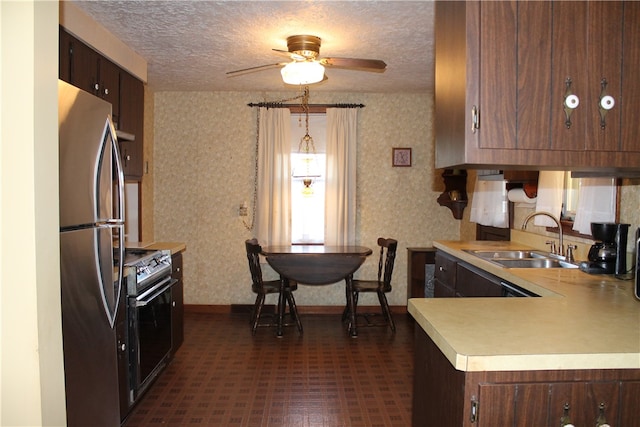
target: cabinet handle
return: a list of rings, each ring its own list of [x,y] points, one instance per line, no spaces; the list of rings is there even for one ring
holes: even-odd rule
[[[569,403],[565,403],[563,409],[563,415],[560,420],[560,426],[563,427],[575,427],[571,422],[569,414],[569,411],[570,407]]]
[[[572,87],[572,81],[571,77],[567,77],[565,81],[565,86],[566,88],[564,98],[563,107],[565,114],[565,125],[568,130],[571,126],[571,115],[574,110],[579,106],[580,101],[578,96],[573,93]]]
[[[604,77],[601,81],[601,91],[598,105],[601,119],[600,122],[601,129],[605,129],[606,125],[605,118],[608,111],[612,109],[615,105],[615,100],[612,96],[608,95],[607,96],[606,87],[608,83]]]
[[[479,113],[477,105],[473,105],[471,111],[471,122],[472,120],[471,126],[471,130],[474,135],[476,132],[479,128]]]
[[[476,422],[478,418],[478,409],[479,403],[475,396],[473,396],[471,402],[471,410],[470,417],[469,421],[472,423]]]
[[[606,418],[604,414],[605,405],[602,401],[599,405],[599,415],[596,421],[596,427],[612,427],[607,422]]]

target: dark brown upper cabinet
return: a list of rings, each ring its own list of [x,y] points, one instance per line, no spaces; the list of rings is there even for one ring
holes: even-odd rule
[[[640,169],[640,82],[633,74],[640,66],[640,3],[629,1],[597,2],[521,2],[437,1],[436,6],[435,31],[436,90],[435,94],[436,168],[521,169],[554,169],[619,173]]]
[[[119,137],[119,145],[125,178],[129,180],[141,180],[143,173],[143,131],[144,109],[144,83],[138,79],[60,27],[59,38],[59,78],[71,84],[111,103],[113,123],[120,135],[127,134],[124,138]]]

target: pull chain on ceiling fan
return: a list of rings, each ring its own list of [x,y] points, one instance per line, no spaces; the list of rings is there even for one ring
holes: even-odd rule
[[[306,35],[295,35],[287,38],[287,50],[273,49],[273,51],[290,55],[291,61],[258,66],[227,72],[227,75],[232,76],[279,67],[283,67],[281,71],[283,81],[288,84],[303,85],[316,83],[327,79],[324,73],[325,67],[374,72],[384,72],[386,68],[386,62],[376,59],[342,58],[329,57],[325,58],[319,58],[321,40],[318,36]]]

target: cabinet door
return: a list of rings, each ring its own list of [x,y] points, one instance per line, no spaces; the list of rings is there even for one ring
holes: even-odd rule
[[[60,79],[66,82],[71,83],[71,53],[72,45],[71,36],[59,26],[59,79]]]
[[[93,50],[80,41],[71,36],[71,52],[70,83],[79,88],[95,95],[99,97],[99,92],[100,86],[99,82],[98,69],[99,55]]]
[[[455,289],[456,279],[456,269],[457,259],[451,256],[440,251],[437,251],[435,257],[435,270],[434,275],[435,279],[439,281],[449,287]]]
[[[551,66],[552,38],[552,3],[545,1],[535,2],[518,2],[518,44],[516,61],[517,65],[517,148],[524,150],[548,150],[550,146],[550,132],[551,81],[549,74]]]
[[[183,260],[181,252],[176,254],[172,255],[172,278],[178,281],[172,286],[172,348],[171,352],[173,357],[184,341],[184,309],[183,286]]]
[[[553,58],[551,71],[552,87],[552,150],[586,150],[615,151],[619,149],[620,135],[620,108],[613,108],[606,113],[606,127],[602,129],[599,106],[603,80],[606,80],[606,92],[614,98],[620,100],[622,63],[622,34],[621,27],[623,7],[621,2],[569,2],[559,1],[553,3]],[[580,104],[573,110],[568,123],[564,109],[564,95],[569,92],[578,97]]]
[[[456,296],[461,297],[502,297],[502,289],[499,279],[470,265],[458,262],[456,269]]]
[[[120,75],[120,68],[106,58],[100,57],[99,62],[99,96],[112,105],[112,115],[115,126],[119,129],[120,106],[119,97]]]
[[[479,61],[479,91],[478,98],[475,104],[479,107],[481,118],[480,130],[478,134],[478,148],[516,148],[516,102],[517,78],[516,57],[518,40],[516,29],[517,2],[501,1],[499,2],[481,2],[479,8],[480,17],[479,50],[480,57]]]
[[[604,414],[608,422],[613,425],[617,424],[619,405],[619,382],[612,381],[610,382],[586,382],[557,383],[551,384],[550,393],[550,408],[549,413],[550,425],[560,425],[560,420],[565,412],[565,405],[569,405],[567,412],[573,425],[595,425],[599,415],[600,404],[604,404]]]
[[[478,427],[510,426],[515,427],[545,426],[549,425],[554,426],[560,424],[548,423],[549,401],[549,385],[544,383],[538,384],[479,384],[479,393]]]
[[[617,99],[622,116],[622,124],[621,151],[628,152],[640,151],[640,141],[638,137],[640,130],[640,81],[637,76],[640,60],[640,2],[629,1],[624,2],[623,45],[622,97]]]
[[[119,121],[120,125],[119,129],[135,136],[135,141],[119,141],[125,176],[129,179],[140,179],[143,174],[143,161],[144,99],[144,87],[142,82],[128,73],[123,71],[120,74],[120,116]]]
[[[621,382],[621,389],[620,400],[621,404],[620,409],[620,420],[618,425],[628,427],[640,427],[640,382],[630,382]],[[611,421],[610,424],[614,425]]]

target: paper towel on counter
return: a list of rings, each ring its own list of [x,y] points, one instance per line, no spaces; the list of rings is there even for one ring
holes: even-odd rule
[[[523,188],[515,188],[508,191],[508,200],[517,204],[521,204],[532,205],[536,203],[538,197],[529,198],[526,194]]]

